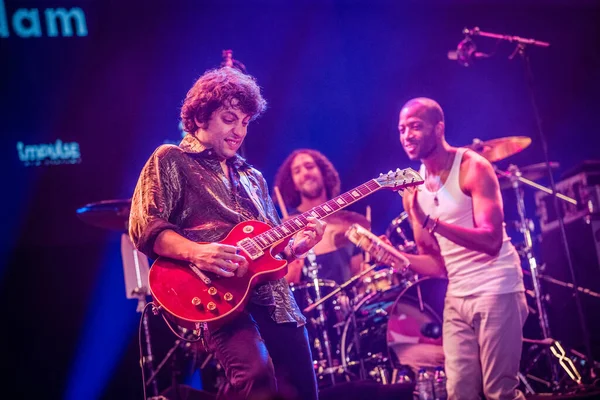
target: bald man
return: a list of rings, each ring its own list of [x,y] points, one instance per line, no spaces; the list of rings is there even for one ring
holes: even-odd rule
[[[478,399],[483,393],[487,399],[525,399],[517,387],[522,344],[522,328],[528,313],[519,258],[503,226],[503,205],[497,178],[490,163],[480,155],[470,150],[450,146],[445,139],[445,123],[443,110],[436,101],[426,98],[416,98],[407,102],[400,111],[398,127],[402,146],[410,159],[422,161],[420,172],[426,182],[417,190],[407,190],[403,202],[413,228],[419,255],[405,254],[414,270],[422,275],[447,276],[449,281],[444,310],[443,345],[449,399]]]

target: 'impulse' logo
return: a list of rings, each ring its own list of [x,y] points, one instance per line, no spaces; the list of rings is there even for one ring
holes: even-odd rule
[[[17,147],[19,159],[27,166],[55,165],[64,164],[76,164],[81,162],[81,157],[79,145],[77,142],[64,143],[58,138],[54,144],[42,144],[26,145],[21,142],[17,142]]]

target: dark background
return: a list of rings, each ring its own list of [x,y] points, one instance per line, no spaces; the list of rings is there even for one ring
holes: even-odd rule
[[[3,176],[0,299],[4,306],[2,342],[4,388],[12,387],[27,397],[85,399],[141,398],[141,380],[138,363],[136,301],[126,299],[120,250],[120,232],[99,229],[83,223],[74,212],[86,203],[130,197],[140,170],[156,145],[180,140],[179,106],[191,84],[206,70],[220,65],[222,50],[229,48],[261,85],[270,107],[264,116],[250,125],[244,156],[272,182],[278,166],[293,149],[310,146],[325,153],[339,170],[344,191],[390,169],[419,166],[407,160],[398,141],[397,115],[402,103],[415,96],[436,98],[445,110],[448,142],[457,146],[504,136],[522,135],[532,137],[531,147],[497,164],[504,169],[510,162],[522,166],[545,161],[535,125],[521,59],[508,59],[515,45],[477,37],[478,50],[496,55],[465,69],[445,56],[463,37],[462,28],[479,26],[482,30],[550,41],[550,48],[529,48],[537,97],[549,148],[549,158],[560,163],[555,178],[587,159],[599,159],[598,96],[600,89],[600,6],[592,1],[307,1],[86,1],[3,1],[10,37],[0,39],[0,143],[3,149],[0,167]],[[76,164],[27,166],[18,158],[17,141],[26,145],[55,143],[57,139],[80,144],[81,160]],[[80,8],[85,12],[88,34],[84,37],[47,37],[43,17],[45,8]],[[402,210],[399,196],[383,190],[351,208],[360,212],[372,206],[373,231],[379,235]],[[10,19],[21,8],[40,10],[42,37],[22,38],[14,32]],[[173,338],[165,333],[160,320],[152,319],[160,352],[171,346]],[[517,219],[513,192],[504,192],[506,221]],[[525,190],[529,217],[536,219],[532,190]],[[517,234],[512,234],[515,244],[523,239]],[[552,258],[547,249],[539,258]]]

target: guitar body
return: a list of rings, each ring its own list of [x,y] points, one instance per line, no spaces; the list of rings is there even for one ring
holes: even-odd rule
[[[160,257],[153,263],[149,273],[149,286],[155,302],[172,317],[178,325],[191,329],[196,329],[196,323],[208,322],[212,325],[216,323],[221,324],[230,320],[243,310],[249,299],[252,288],[259,283],[282,278],[286,272],[287,261],[273,258],[271,253],[274,249],[277,254],[287,243],[289,238],[278,244],[253,261],[243,252],[238,253],[247,258],[249,263],[248,272],[242,277],[221,277],[206,271],[202,271],[212,282],[207,285],[192,269],[187,262]],[[259,221],[246,221],[236,225],[220,243],[235,246],[241,240],[245,238],[251,238],[270,229],[269,225]]]

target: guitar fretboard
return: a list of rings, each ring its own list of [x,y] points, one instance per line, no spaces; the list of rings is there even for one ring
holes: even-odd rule
[[[291,218],[280,225],[258,235],[251,239],[263,250],[269,249],[272,245],[295,234],[304,228],[308,223],[307,217],[311,216],[318,219],[322,219],[371,194],[382,187],[373,179],[318,206]]]

